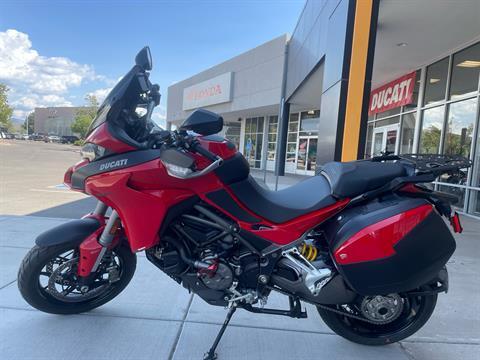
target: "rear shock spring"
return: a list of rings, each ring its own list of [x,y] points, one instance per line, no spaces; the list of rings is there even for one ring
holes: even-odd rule
[[[318,252],[317,248],[314,245],[303,243],[299,249],[302,256],[303,256],[309,261],[313,261],[317,258]]]

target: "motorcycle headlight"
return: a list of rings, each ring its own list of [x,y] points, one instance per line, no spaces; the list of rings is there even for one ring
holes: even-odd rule
[[[106,149],[104,147],[91,143],[86,143],[82,148],[80,154],[81,152],[81,157],[84,159],[88,159],[89,161],[93,161],[99,158],[104,156],[105,152]]]

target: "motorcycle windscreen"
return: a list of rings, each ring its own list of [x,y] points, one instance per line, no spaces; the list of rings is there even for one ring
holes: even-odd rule
[[[455,241],[449,229],[430,203],[422,199],[411,199],[394,196],[386,201],[377,201],[346,211],[341,220],[329,227],[328,232],[331,243],[332,255],[338,269],[352,289],[363,295],[370,295],[394,293],[415,289],[435,279],[454,251],[456,246]]]

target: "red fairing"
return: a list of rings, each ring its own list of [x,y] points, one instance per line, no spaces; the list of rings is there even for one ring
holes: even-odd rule
[[[231,214],[226,213],[231,217],[237,221],[241,228],[257,236],[265,239],[279,245],[286,245],[298,239],[307,231],[318,225],[343,209],[350,201],[350,199],[343,199],[327,207],[296,218],[290,221],[280,224],[276,224],[264,219],[260,222],[256,223],[256,228],[261,228],[258,230],[253,229],[251,223],[243,222]],[[242,204],[228,188],[224,189],[236,200],[237,205],[254,217],[262,217],[252,212]],[[226,211],[206,197],[201,196],[202,200],[224,212]]]
[[[107,123],[103,123],[91,132],[85,141],[86,142],[93,143],[97,145],[101,146],[109,150],[114,153],[122,153],[130,151],[137,150],[135,148],[125,143],[124,143],[112,136],[108,130],[108,126]]]
[[[64,184],[71,188],[71,179],[73,172],[77,171],[80,168],[90,163],[89,162],[87,159],[82,159],[82,160],[78,162],[74,165],[67,169],[66,173],[64,175]],[[73,189],[71,190],[75,190],[76,191],[77,190]]]
[[[422,205],[368,226],[354,235],[339,247],[334,253],[334,258],[338,264],[344,265],[378,260],[390,257],[395,254],[394,246],[422,221],[432,212],[432,205]]]
[[[86,182],[86,191],[117,211],[119,215],[132,251],[140,251],[153,246],[159,242],[158,233],[168,209],[174,205],[195,195],[196,192],[201,193],[212,191],[219,188],[221,184],[212,173],[198,179],[184,180],[177,179],[169,176],[160,160],[153,160],[139,165],[90,177]]]

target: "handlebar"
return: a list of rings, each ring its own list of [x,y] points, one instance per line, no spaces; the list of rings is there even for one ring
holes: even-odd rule
[[[168,132],[170,141],[166,140],[164,136],[164,143],[169,143],[174,147],[179,148],[183,148],[192,152],[197,153],[213,162],[200,171],[186,172],[185,173],[174,171],[167,166],[167,170],[170,175],[182,179],[190,179],[199,177],[207,174],[221,166],[223,163],[223,159],[202,146],[199,141],[185,134],[174,132]]]
[[[215,154],[211,152],[207,149],[201,146],[201,145],[198,141],[194,141],[191,146],[190,148],[195,152],[198,153],[213,162],[214,162],[221,158],[219,157]]]

